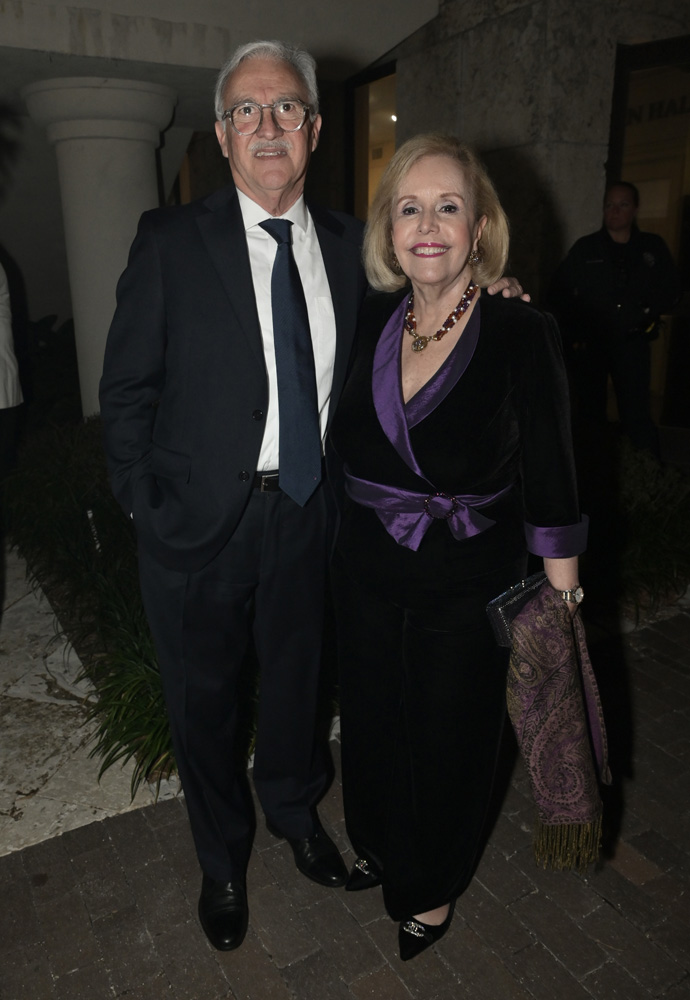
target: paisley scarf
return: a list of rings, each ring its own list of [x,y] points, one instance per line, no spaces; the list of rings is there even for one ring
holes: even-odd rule
[[[513,638],[507,686],[508,712],[515,731],[520,752],[526,764],[538,814],[534,845],[536,861],[545,868],[581,870],[598,858],[600,848],[602,807],[597,783],[611,784],[606,734],[600,699],[586,643],[584,627],[578,612],[572,617],[567,605],[552,587],[546,583],[513,620],[511,628]]]

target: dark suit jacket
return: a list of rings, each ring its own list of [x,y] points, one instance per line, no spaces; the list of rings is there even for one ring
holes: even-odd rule
[[[140,544],[166,567],[188,571],[200,570],[222,548],[236,527],[250,494],[264,430],[268,398],[268,383],[243,221],[233,184],[205,199],[180,207],[154,210],[143,215],[117,290],[117,308],[108,337],[100,394],[107,460],[114,493],[128,516],[132,512]],[[358,309],[367,287],[360,261],[362,224],[349,216],[310,207],[322,252],[334,306],[337,338],[330,415],[342,389],[354,336]]]

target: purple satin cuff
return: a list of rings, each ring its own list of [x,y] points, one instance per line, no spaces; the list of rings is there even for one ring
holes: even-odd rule
[[[441,493],[433,492],[427,495],[363,480],[346,473],[345,488],[349,496],[358,504],[374,509],[386,530],[397,543],[414,551],[418,548],[433,519],[445,520],[454,538],[460,540],[479,534],[495,524],[493,520],[487,517],[474,508],[490,504],[510,490],[510,485],[497,493],[484,496],[472,495],[451,497]]]
[[[587,515],[582,515],[580,522],[576,524],[556,527],[539,527],[524,522],[525,536],[528,551],[534,555],[549,558],[567,558],[581,554],[586,550],[588,533],[589,519]]]

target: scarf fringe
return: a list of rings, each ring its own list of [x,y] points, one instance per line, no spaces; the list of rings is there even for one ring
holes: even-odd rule
[[[594,821],[582,824],[569,824],[549,825],[539,822],[535,830],[533,847],[536,863],[544,869],[549,868],[556,871],[575,870],[582,872],[590,865],[596,863],[600,854],[602,831],[602,819],[601,815]]]

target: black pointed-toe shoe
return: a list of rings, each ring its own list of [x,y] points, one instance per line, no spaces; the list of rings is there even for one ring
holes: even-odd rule
[[[204,874],[198,908],[200,923],[210,943],[219,951],[230,951],[240,946],[246,934],[248,923],[248,905],[245,885],[241,882],[217,882]]]
[[[311,837],[299,838],[287,837],[271,825],[267,824],[269,830],[274,836],[287,840],[293,852],[296,866],[300,872],[313,881],[325,887],[339,887],[346,884],[348,873],[337,847],[319,824],[315,832]]]
[[[402,961],[407,961],[415,957],[442,938],[450,927],[454,911],[455,901],[452,901],[446,918],[441,925],[430,925],[413,918],[400,922],[398,934],[400,957]]]
[[[347,891],[360,891],[376,887],[381,884],[382,878],[366,858],[360,857],[355,862],[349,874],[345,887]]]

